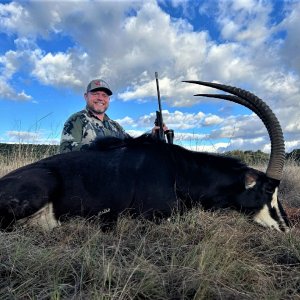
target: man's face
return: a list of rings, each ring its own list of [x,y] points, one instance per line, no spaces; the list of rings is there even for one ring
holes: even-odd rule
[[[93,113],[98,114],[104,114],[106,110],[107,110],[109,106],[109,102],[110,98],[104,91],[97,90],[95,91],[91,91],[87,93],[84,94],[85,99],[87,103],[87,106]]]

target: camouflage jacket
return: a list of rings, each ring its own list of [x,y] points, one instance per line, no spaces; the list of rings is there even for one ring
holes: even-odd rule
[[[129,136],[121,126],[118,122],[112,120],[105,114],[103,122],[97,118],[91,113],[86,109],[83,110],[72,115],[69,118],[65,123],[63,129],[60,144],[60,151],[61,153],[80,150],[84,146],[89,144],[93,141],[98,137],[110,136],[123,138]]]

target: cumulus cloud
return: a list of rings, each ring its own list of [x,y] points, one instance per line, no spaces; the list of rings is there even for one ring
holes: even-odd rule
[[[185,145],[184,147],[190,150],[194,151],[203,152],[218,153],[227,151],[226,149],[225,151],[223,150],[228,148],[228,143],[214,143],[216,144],[206,145],[202,144],[190,145]]]
[[[103,77],[114,83],[113,90],[121,90],[124,100],[153,95],[154,89],[150,87],[155,70],[164,75],[166,81],[167,95],[173,95],[179,91],[173,88],[178,82],[178,77],[186,78],[187,75],[195,75],[194,65],[196,60],[199,65],[203,59],[208,38],[206,32],[193,32],[190,24],[183,19],[173,19],[161,10],[155,1],[139,2],[120,2],[116,5],[107,1],[93,2],[95,8],[92,12],[87,2],[78,2],[74,5],[65,2],[46,3],[42,7],[35,2],[29,2],[22,5],[12,3],[5,8],[11,12],[5,14],[3,5],[2,12],[6,19],[1,28],[22,38],[28,36],[32,38],[41,37],[45,39],[51,38],[51,34],[62,32],[70,36],[76,46],[64,53],[42,53],[40,58],[36,61],[32,73],[43,83],[46,79],[49,84],[57,86],[59,81],[51,74],[55,73],[64,80],[68,81],[70,74],[75,74],[79,81],[85,82],[94,77]],[[132,15],[126,14],[129,9],[137,13]],[[22,29],[19,28],[20,22],[25,20]],[[66,68],[62,71],[61,64],[66,63]],[[123,90],[125,86],[130,86],[130,91]],[[47,72],[51,72],[49,76],[45,78]],[[104,30],[100,28],[109,28],[109,30]]]
[[[126,132],[132,137],[138,137],[145,133],[144,131],[138,130],[127,130]]]
[[[185,130],[191,130],[205,126],[212,126],[218,124],[222,122],[221,118],[215,115],[210,114],[206,115],[202,112],[194,113],[184,113],[178,110],[174,112],[170,112],[167,110],[163,110],[162,113],[164,122],[168,125],[169,128],[176,131],[175,140],[178,141],[185,141],[209,139],[216,138],[208,134],[202,134],[187,132],[179,132]],[[140,128],[145,131],[139,131],[137,132],[142,133],[149,130],[154,126],[154,122],[156,118],[156,113],[150,113],[150,114],[142,116],[136,119],[127,116],[122,119],[115,119],[123,126],[131,126],[134,128]],[[133,131],[136,132],[136,130]]]
[[[71,54],[58,53],[54,55],[50,53],[48,53],[40,59],[35,62],[35,66],[31,73],[43,83],[49,85],[63,86],[67,85],[72,86],[76,86],[80,87],[83,83],[77,78],[75,69],[72,64]]]
[[[4,80],[0,76],[0,95],[4,98],[17,101],[27,101],[32,100],[32,96],[26,94],[24,90],[23,90],[20,92],[18,92],[14,89]]]
[[[299,76],[300,70],[300,55],[298,49],[299,49],[300,41],[299,31],[300,23],[300,1],[288,1],[285,8],[286,16],[279,25],[275,28],[278,33],[284,33],[286,36],[284,40],[281,44],[282,45],[280,50],[281,52],[282,58],[285,62],[291,69],[296,71]]]
[[[7,131],[4,135],[8,138],[2,138],[4,142],[12,143],[33,144],[45,144],[58,145],[60,141],[60,139],[56,137],[52,137],[44,132],[42,131],[33,132],[29,131]]]
[[[273,8],[271,2],[253,1],[243,1],[239,0],[227,1],[223,0],[218,3],[220,13],[218,19],[220,26],[222,35],[224,39],[229,40],[244,41],[247,43],[251,43],[255,46],[261,45],[269,36],[269,16],[271,13]]]
[[[184,113],[180,111],[177,110],[173,112],[169,112],[168,110],[163,110],[162,113],[163,119],[165,123],[166,124],[167,124],[169,128],[176,129],[184,130],[194,128],[200,128],[202,125],[202,121],[204,118],[205,114],[201,112],[195,113]],[[136,120],[136,124],[145,128],[150,126],[152,127],[156,118],[156,113],[153,112],[148,115],[145,115]]]
[[[290,152],[295,149],[300,149],[300,141],[295,140],[293,141],[289,141],[285,143],[285,146],[286,152]],[[269,149],[270,151],[270,148]]]
[[[254,140],[258,138],[262,138],[269,142],[268,134],[265,127],[261,121],[257,116],[253,115],[239,115],[233,116],[233,115],[223,120],[223,121],[220,125],[220,127],[216,129],[212,129],[209,135],[210,138],[215,139],[224,138],[229,139],[233,139],[237,140],[242,138],[247,139]]]
[[[194,114],[181,112],[179,108],[191,106],[206,100],[192,97],[194,93],[210,92],[211,89],[181,82],[183,80],[199,80],[216,81],[239,86],[249,89],[266,101],[278,116],[290,145],[295,145],[295,141],[300,139],[299,133],[300,107],[299,89],[300,59],[298,48],[299,41],[300,4],[296,1],[288,1],[284,3],[284,12],[278,25],[273,22],[274,4],[271,2],[251,0],[247,1],[237,0],[207,1],[203,4],[196,1],[192,3],[181,0],[173,0],[172,5],[177,8],[182,8],[182,18],[173,18],[163,10],[163,1],[160,6],[156,1],[118,1],[118,6],[112,1],[93,1],[93,9],[88,1],[57,1],[46,1],[42,4],[38,1],[14,2],[0,5],[0,32],[16,37],[15,42],[16,49],[7,51],[0,56],[0,96],[5,99],[24,100],[33,100],[24,87],[20,89],[13,83],[20,70],[24,71],[41,84],[61,88],[68,87],[80,91],[91,78],[102,77],[107,79],[115,93],[117,100],[128,101],[146,101],[156,96],[156,88],[154,82],[154,72],[158,70],[162,99],[171,109],[164,111],[164,119],[168,126],[179,131],[191,131],[208,126],[215,126],[213,131],[208,135],[211,139],[230,139],[233,145],[244,147],[250,146],[250,137],[255,141],[252,146],[268,147],[268,138],[261,122],[253,116],[224,116],[221,111],[217,114]],[[207,14],[213,15],[215,28],[221,36],[217,41],[213,40],[214,33],[203,30],[195,30],[189,21],[192,16],[200,19]],[[133,121],[131,115],[118,121],[134,130],[138,127],[151,128],[156,114],[149,114]],[[40,41],[53,41],[66,36],[71,43],[63,50],[44,50]]]
[[[6,99],[18,101],[27,101],[32,99],[32,96],[27,94],[23,89],[21,91],[16,81],[13,86],[10,82],[15,74],[22,68],[23,62],[28,58],[27,54],[22,52],[9,50],[4,55],[0,56],[0,97]]]
[[[60,3],[56,1],[45,1],[41,6],[39,1],[23,2],[18,3],[14,1],[6,4],[0,4],[0,30],[7,32],[9,34],[15,34],[20,37],[27,37],[36,38],[38,37],[49,38],[50,33],[59,31],[59,28],[55,28],[60,24],[61,20],[58,6],[62,6],[66,10],[68,6],[70,11],[72,11],[72,2],[67,3],[66,0]]]
[[[39,133],[23,131],[8,131],[6,134],[11,142],[25,142],[34,141],[40,138],[40,134]]]
[[[212,125],[216,125],[222,123],[223,119],[220,117],[216,115],[210,115],[206,117],[205,116],[204,125],[208,126]]]
[[[45,3],[46,7],[42,8],[35,2],[30,2],[22,6],[18,4],[9,4],[10,10],[15,11],[2,26],[14,33],[24,36],[23,32],[19,30],[19,20],[28,19],[26,33],[32,36],[46,36],[46,33],[62,32],[69,35],[74,42],[78,44],[81,48],[68,49],[66,53],[46,53],[37,61],[32,73],[43,83],[46,79],[49,84],[58,85],[60,81],[50,74],[56,73],[63,82],[74,83],[75,89],[79,82],[88,82],[87,75],[91,77],[97,76],[104,77],[114,83],[113,89],[120,91],[120,98],[126,100],[139,99],[155,95],[155,88],[153,84],[154,71],[158,71],[162,75],[161,82],[162,88],[166,97],[173,100],[170,104],[183,106],[195,104],[196,100],[191,103],[187,96],[192,88],[182,88],[181,79],[196,79],[204,77],[208,80],[217,79],[224,82],[256,80],[256,67],[253,63],[249,48],[245,45],[235,43],[235,35],[227,37],[230,41],[222,44],[213,43],[206,31],[195,32],[189,22],[182,18],[173,19],[159,8],[155,1],[141,2],[118,2],[117,6],[105,1],[94,2],[95,10],[91,11],[89,5],[84,1],[73,5],[65,2]],[[253,20],[260,25],[264,25],[271,8],[270,5],[257,5],[256,1],[247,2],[237,1],[221,1],[219,5],[219,18],[220,28],[227,21],[226,16],[234,20],[234,16],[241,15],[235,22],[239,25],[237,31],[243,31],[245,26],[249,31],[261,32],[261,30],[253,30]],[[125,15],[129,8],[137,12],[132,15]],[[249,42],[258,38],[248,36],[245,40]],[[185,5],[180,1],[173,5]],[[66,64],[66,68],[62,70],[61,64]],[[111,38],[117,33],[118,38]],[[75,74],[78,81],[73,81]],[[110,28],[102,31],[101,28]],[[18,8],[19,14],[15,13]]]
[[[122,119],[117,119],[115,120],[123,126],[130,126],[135,127],[137,126],[134,120],[133,119],[133,118],[127,116]]]

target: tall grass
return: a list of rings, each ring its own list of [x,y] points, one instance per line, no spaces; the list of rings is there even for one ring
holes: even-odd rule
[[[4,175],[10,171],[33,162],[51,155],[58,154],[58,146],[52,145],[46,145],[24,144],[0,144],[0,177],[4,176]]]
[[[97,222],[90,222],[77,218],[50,232],[41,231],[37,228],[19,228],[13,232],[0,232],[0,299],[161,299],[300,299],[300,236],[299,223],[295,221],[293,230],[289,234],[284,234],[262,228],[254,224],[246,217],[234,211],[206,212],[196,207],[182,216],[174,214],[170,220],[157,225],[142,219],[132,219],[127,216],[121,216],[113,228],[105,232],[101,231]],[[299,167],[293,160],[286,163],[280,194],[286,206],[299,206],[300,183]],[[26,161],[7,164],[7,171],[25,163],[31,158],[26,157]]]

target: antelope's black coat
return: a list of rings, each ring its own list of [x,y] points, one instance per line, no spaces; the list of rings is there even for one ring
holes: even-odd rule
[[[231,207],[239,210],[250,211],[255,211],[271,201],[271,194],[265,192],[269,189],[272,193],[278,184],[274,179],[267,178],[265,174],[261,172],[248,167],[239,160],[224,156],[190,151],[177,145],[160,142],[148,135],[144,135],[138,138],[119,139],[115,138],[106,138],[98,140],[84,151],[73,152],[56,155],[39,161],[13,171],[0,179],[0,205],[1,227],[5,228],[16,220],[32,215],[48,203],[52,203],[56,219],[63,221],[67,218],[75,216],[90,217],[100,215],[105,221],[114,221],[121,212],[128,211],[134,215],[142,215],[148,219],[152,219],[157,216],[166,217],[170,216],[173,210],[180,210],[189,209],[192,205],[200,204],[206,209]],[[244,188],[248,175],[256,179],[256,185],[250,189]]]

